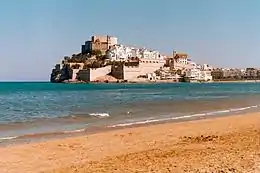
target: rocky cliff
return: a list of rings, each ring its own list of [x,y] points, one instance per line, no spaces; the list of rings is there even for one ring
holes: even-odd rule
[[[56,83],[60,83],[64,81],[68,80],[72,78],[72,69],[68,66],[64,65],[60,70],[60,68],[56,66],[52,71],[50,79],[51,82]]]

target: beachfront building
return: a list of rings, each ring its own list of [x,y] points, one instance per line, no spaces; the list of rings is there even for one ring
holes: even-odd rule
[[[223,79],[223,69],[221,68],[214,68],[211,72],[211,73],[213,80],[219,80]]]
[[[233,80],[259,80],[260,78],[260,69],[256,68],[245,68],[247,69],[239,68],[217,68],[212,70],[212,75],[214,80],[228,80],[226,81]]]
[[[172,69],[168,67],[163,67],[165,68],[162,68],[156,71],[155,73],[157,77],[157,79],[161,80],[165,80],[175,82],[181,81],[179,80],[182,79],[181,75],[176,72],[178,71],[172,70]]]
[[[111,36],[105,35],[107,36],[92,36],[91,39],[92,40],[86,41],[84,45],[82,45],[81,52],[82,54],[94,52],[92,51],[101,51],[102,54],[105,55],[107,50],[112,46],[118,44],[118,39],[116,37],[112,36]]]
[[[192,82],[195,81],[199,81],[199,82],[203,81],[208,82],[208,81],[212,81],[213,78],[212,77],[211,72],[213,68],[210,66],[206,64],[197,64],[193,62],[190,63],[190,68],[187,68],[185,72],[185,77],[189,79],[188,80]]]
[[[219,79],[224,80],[238,80],[242,79],[246,77],[246,71],[245,69],[233,68],[221,68],[222,73],[222,77]],[[215,69],[212,71],[214,72],[217,70]]]
[[[188,71],[187,69],[186,75],[187,79],[188,77],[191,82],[194,81],[203,81],[207,82],[208,81],[212,81],[212,78],[211,71],[206,71],[198,69],[189,69]]]
[[[246,79],[254,79],[254,80],[259,78],[259,69],[255,68],[246,68],[245,75]]]
[[[253,68],[249,68],[245,69],[241,68],[214,68],[212,71],[213,80],[239,80],[250,79],[257,78],[258,74],[258,70],[257,70]]]

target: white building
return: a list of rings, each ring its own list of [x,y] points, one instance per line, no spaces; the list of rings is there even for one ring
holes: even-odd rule
[[[190,81],[212,81],[212,78],[211,71],[205,71],[198,69],[189,69],[188,71],[187,69],[186,76],[187,77],[191,78],[190,79]]]
[[[160,54],[158,51],[152,51],[144,48],[140,48],[130,47],[122,45],[113,45],[107,52],[107,57],[112,61],[126,61],[133,57],[141,59],[149,59],[158,60],[162,60],[166,57],[161,55]]]
[[[141,49],[140,51],[139,49],[139,54],[140,58],[147,59],[157,59],[160,60],[158,59],[163,59],[163,58],[158,51],[153,51],[145,49]]]
[[[107,56],[109,60],[114,61],[124,61],[128,59],[130,56],[131,58],[132,50],[132,49],[128,47],[126,47],[122,45],[115,45],[111,47],[107,52]]]
[[[211,73],[212,67],[206,64],[200,65],[193,62],[192,64],[191,62],[191,68],[186,69],[186,78],[187,76],[190,80],[191,81],[212,81],[212,77]]]
[[[175,51],[173,51],[173,64],[174,69],[180,70],[184,70],[192,67],[189,67],[193,65],[194,64],[190,64],[190,60],[188,58],[188,54],[184,53],[178,53]]]
[[[207,64],[202,64],[201,67],[204,71],[205,70],[212,71],[213,69],[213,67]]]

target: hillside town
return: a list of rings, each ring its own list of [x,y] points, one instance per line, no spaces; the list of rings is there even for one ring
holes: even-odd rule
[[[94,82],[202,82],[225,81],[250,80],[255,80],[260,79],[260,69],[253,68],[239,69],[214,68],[210,65],[206,64],[198,64],[191,59],[187,53],[173,50],[171,55],[165,55],[155,50],[150,50],[146,48],[134,47],[123,45],[118,43],[118,38],[111,36],[92,36],[90,40],[85,42],[81,47],[81,52],[77,54],[73,54],[71,57],[65,56],[60,64],[56,64],[55,68],[52,71],[50,81],[56,83],[65,82],[69,83]]]

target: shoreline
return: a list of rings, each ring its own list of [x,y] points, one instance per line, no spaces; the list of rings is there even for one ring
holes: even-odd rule
[[[233,80],[226,80],[228,81],[222,80],[224,81],[214,81],[211,83],[259,83],[260,81],[260,80],[237,80],[231,81]]]
[[[2,155],[0,158],[0,171],[4,173],[7,169],[10,172],[51,172],[55,173],[70,172],[107,172],[122,172],[127,168],[129,173],[139,170],[148,172],[152,170],[165,172],[166,167],[176,172],[183,172],[184,169],[191,172],[198,170],[213,169],[222,170],[226,169],[223,164],[223,162],[227,163],[227,169],[235,170],[239,172],[251,169],[255,166],[257,160],[260,153],[259,147],[260,137],[260,113],[248,113],[248,114],[216,118],[205,119],[201,120],[175,123],[168,123],[126,128],[76,137],[46,141],[0,148]],[[227,156],[229,159],[220,158],[219,161],[214,159],[209,161],[216,162],[212,168],[208,165],[200,165],[198,158],[204,163],[205,159],[200,154],[209,156],[215,158],[219,158],[219,151],[222,156]],[[191,163],[182,159],[184,156],[191,159]],[[228,150],[223,152],[223,147]],[[234,154],[241,156],[236,158]],[[127,160],[133,157],[133,161]],[[177,165],[174,161],[179,161]],[[144,164],[142,167],[139,162]],[[234,161],[238,161],[235,165]],[[147,168],[146,164],[150,165]]]
[[[260,80],[215,80],[211,81],[193,82],[181,82],[169,80],[151,80],[153,81],[147,80],[139,80],[135,81],[102,81],[98,82],[94,81],[93,82],[81,81],[67,81],[61,82],[59,83],[66,84],[108,84],[106,83],[111,84],[150,84],[171,83],[169,84],[174,83],[259,83],[260,81]],[[57,83],[55,82],[49,82],[52,83]]]
[[[121,130],[123,129],[143,127],[164,124],[170,124],[168,123],[176,124],[184,122],[200,121],[206,119],[214,119],[223,117],[236,116],[242,114],[255,113],[259,112],[258,108],[260,105],[255,105],[251,106],[243,107],[232,110],[233,109],[227,110],[221,110],[205,113],[197,113],[170,117],[153,119],[149,119],[141,121],[128,122],[116,124],[112,124],[104,126],[88,127],[88,125],[83,126],[80,128],[71,129],[71,130],[56,131],[29,133],[21,135],[15,136],[5,136],[0,138],[0,147],[9,146],[15,146],[23,144],[35,143],[40,142],[44,142],[52,140],[57,140],[87,135],[91,135],[101,133],[105,133],[111,131]],[[248,112],[246,111],[251,110]]]

